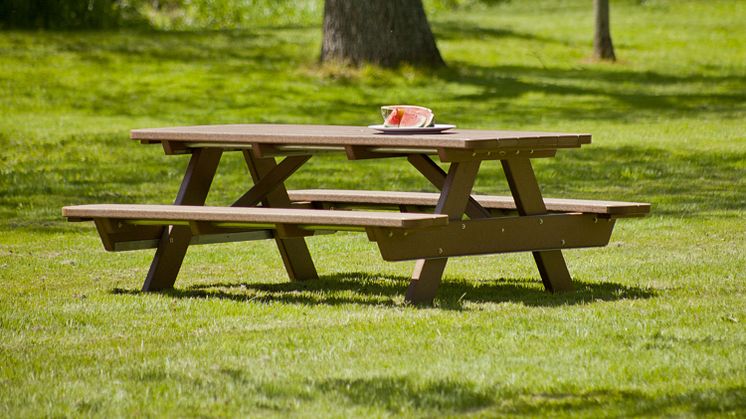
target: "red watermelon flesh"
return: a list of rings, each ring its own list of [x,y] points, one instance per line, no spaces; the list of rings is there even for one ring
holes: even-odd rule
[[[397,106],[384,107],[391,112],[385,117],[384,126],[391,127],[412,128],[429,126],[432,122],[434,118],[434,114],[430,109],[418,106],[408,105],[395,105]]]
[[[394,108],[391,112],[386,118],[384,122],[384,126],[389,127],[398,127],[401,121],[404,114],[404,110],[400,108]]]

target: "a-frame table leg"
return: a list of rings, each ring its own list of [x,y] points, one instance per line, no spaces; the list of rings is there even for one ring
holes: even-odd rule
[[[172,226],[169,228],[165,228],[149,270],[142,288],[143,291],[156,291],[173,288],[176,279],[181,266],[192,236],[189,226]],[[209,190],[223,151],[219,149],[194,149],[174,205],[204,205]]]
[[[480,165],[480,161],[469,161],[452,163],[447,174],[435,212],[437,214],[447,214],[450,220],[461,220],[467,206],[472,188]],[[416,304],[432,304],[437,292],[447,261],[447,258],[417,260],[411,281],[406,293],[406,300]]]
[[[306,243],[303,237],[294,237],[290,238],[275,238],[276,243],[290,280],[302,280],[317,279],[318,275]],[[264,158],[256,158],[250,150],[245,150],[243,154],[254,182],[257,183],[278,165],[273,157]],[[273,191],[268,193],[262,200],[263,206],[272,207],[289,208],[291,202],[284,184],[279,184]]]
[[[540,189],[530,162],[529,158],[518,158],[501,161],[508,183],[515,201],[516,207],[520,215],[538,215],[547,213]],[[569,291],[573,290],[572,280],[563,256],[560,250],[552,250],[550,251],[538,251],[532,252],[544,285],[546,289],[552,292]]]

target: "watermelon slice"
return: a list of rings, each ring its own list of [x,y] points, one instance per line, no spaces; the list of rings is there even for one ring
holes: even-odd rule
[[[395,105],[391,106],[385,106],[381,107],[382,113],[384,117],[384,126],[388,127],[413,128],[431,126],[434,118],[434,114],[430,109],[423,107],[411,105]]]

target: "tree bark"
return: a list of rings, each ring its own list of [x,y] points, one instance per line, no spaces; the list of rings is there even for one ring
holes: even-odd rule
[[[594,53],[594,58],[604,60],[616,61],[616,59],[612,42],[610,31],[609,4],[609,0],[594,0],[595,20]]]
[[[387,67],[395,67],[405,62],[417,65],[436,67],[445,65],[437,47],[423,8],[421,0],[325,0],[321,62],[336,61],[358,65],[365,63],[372,63]]]

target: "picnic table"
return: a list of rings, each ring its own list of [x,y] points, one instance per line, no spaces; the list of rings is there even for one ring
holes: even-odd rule
[[[142,290],[155,291],[172,288],[189,245],[268,239],[275,240],[290,280],[317,279],[317,273],[304,238],[333,231],[363,231],[377,244],[384,261],[417,260],[405,298],[414,303],[431,303],[436,295],[448,257],[531,251],[547,291],[572,291],[572,281],[561,250],[607,245],[617,218],[645,216],[651,210],[648,203],[543,198],[530,160],[552,157],[561,149],[578,148],[591,142],[590,134],[456,129],[440,133],[386,134],[367,127],[312,125],[243,124],[138,129],[131,131],[131,138],[145,144],[161,144],[167,155],[192,155],[173,205],[96,204],[63,207],[62,214],[70,221],[94,221],[106,251],[157,248]],[[440,193],[354,190],[286,190],[285,181],[313,156],[322,153],[344,153],[349,161],[367,159],[406,159]],[[223,152],[242,152],[254,185],[227,208],[204,205]],[[472,188],[483,161],[497,160],[502,165],[512,196],[472,195]],[[445,164],[447,171],[436,163],[436,159]]]

